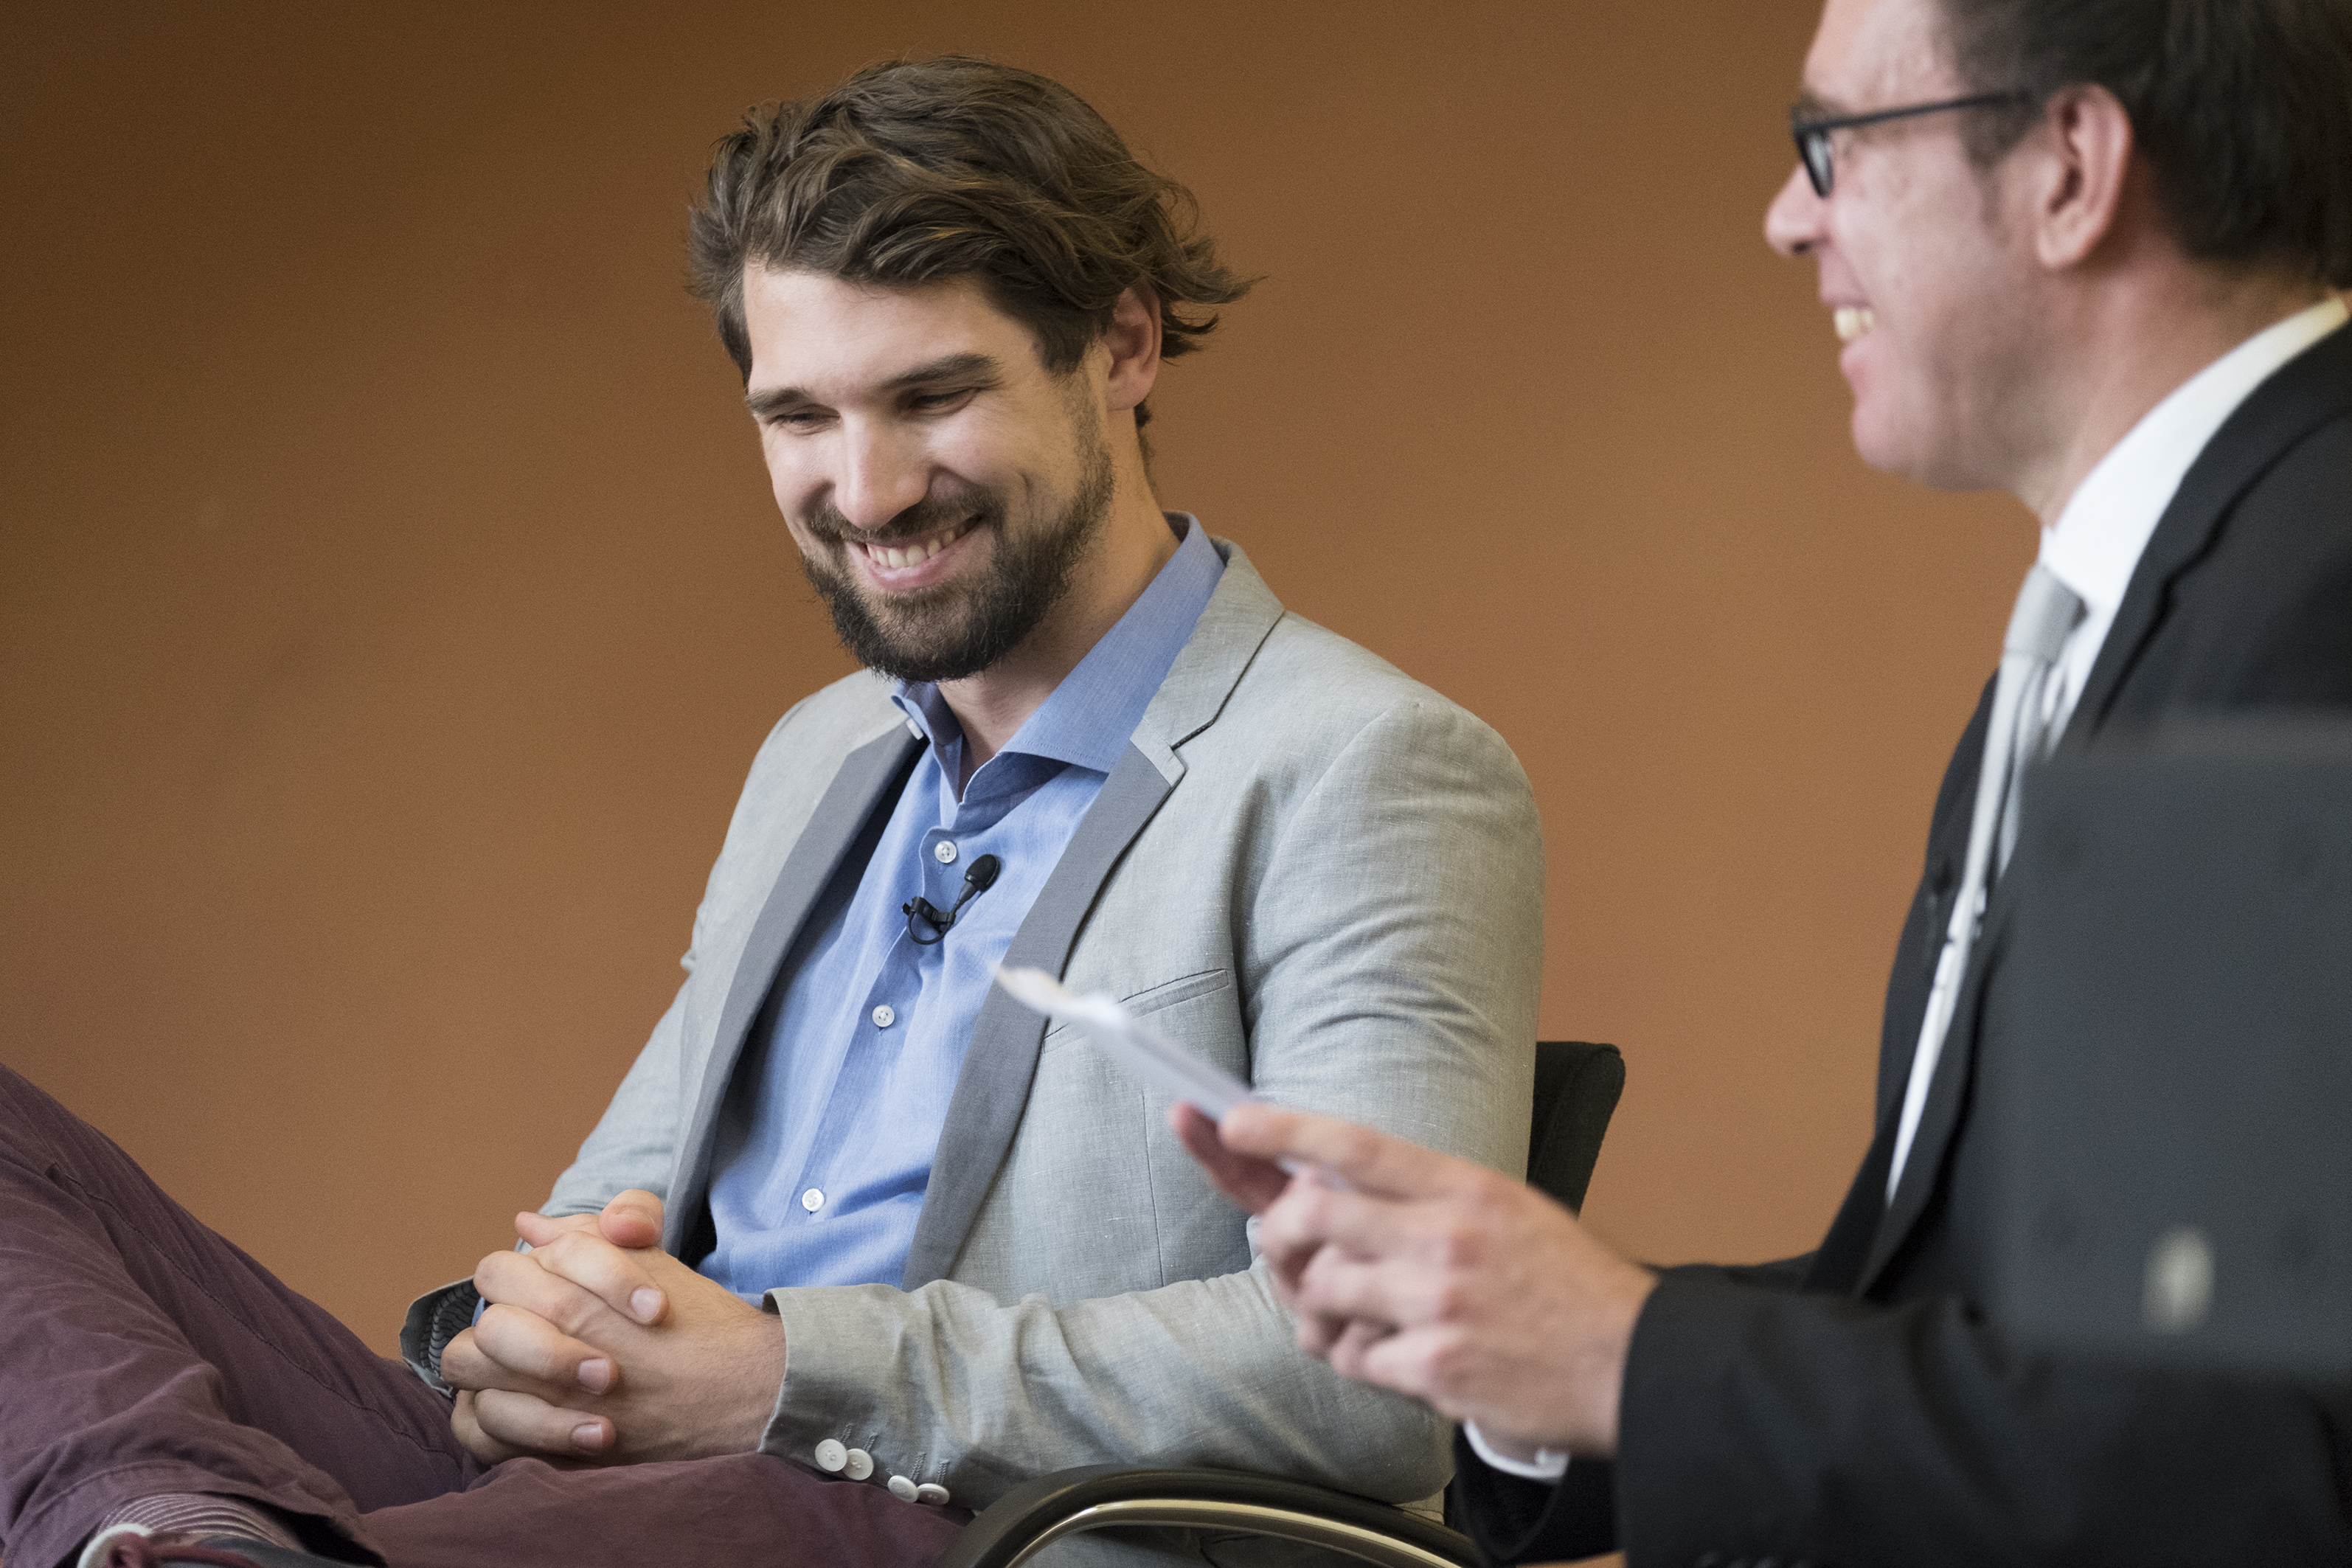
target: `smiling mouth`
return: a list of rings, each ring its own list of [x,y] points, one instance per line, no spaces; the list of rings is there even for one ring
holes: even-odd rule
[[[856,544],[876,565],[889,569],[903,569],[922,564],[961,537],[972,525],[972,520],[966,520],[916,539],[894,543],[866,542]]]
[[[1875,327],[1874,310],[1866,307],[1839,307],[1833,312],[1833,326],[1841,343],[1850,343],[1871,332]]]

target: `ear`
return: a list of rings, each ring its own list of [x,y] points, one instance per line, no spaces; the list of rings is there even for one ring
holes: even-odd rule
[[[2078,265],[2092,257],[2116,229],[2130,182],[2136,141],[2127,111],[2110,91],[2094,84],[2063,89],[2046,105],[2043,124],[2029,144],[2042,154],[2033,185],[2032,221],[2038,258],[2053,270]]]
[[[1138,283],[1124,290],[1113,307],[1113,317],[1101,340],[1109,354],[1105,397],[1108,408],[1114,412],[1132,410],[1148,397],[1154,386],[1161,363],[1162,330],[1160,300],[1149,284]]]

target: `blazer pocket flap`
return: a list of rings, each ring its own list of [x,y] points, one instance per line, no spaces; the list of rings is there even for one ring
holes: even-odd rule
[[[1230,986],[1229,972],[1221,967],[1189,973],[1127,994],[1118,999],[1130,1014],[1139,1018]],[[1055,1023],[1043,1037],[1048,1048],[1068,1036],[1071,1025]]]

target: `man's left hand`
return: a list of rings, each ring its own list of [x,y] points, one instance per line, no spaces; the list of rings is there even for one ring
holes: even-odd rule
[[[630,1191],[614,1199],[602,1215],[551,1219],[531,1213],[517,1215],[517,1231],[534,1250],[484,1258],[473,1282],[490,1305],[477,1324],[455,1337],[442,1354],[441,1375],[459,1391],[452,1427],[467,1448],[488,1464],[520,1456],[605,1463],[707,1457],[756,1449],[784,1376],[787,1346],[781,1322],[660,1250],[661,1204],[652,1194]]]
[[[1248,1102],[1215,1124],[1187,1105],[1172,1117],[1180,1136],[1229,1196],[1261,1215],[1259,1243],[1298,1322],[1300,1344],[1347,1375],[1415,1395],[1455,1421],[1475,1421],[1489,1444],[1526,1458],[1541,1447],[1592,1458],[1614,1456],[1624,1363],[1633,1325],[1656,1278],[1592,1237],[1566,1209],[1520,1182],[1348,1122]],[[1273,1163],[1280,1158],[1304,1167],[1288,1177]]]

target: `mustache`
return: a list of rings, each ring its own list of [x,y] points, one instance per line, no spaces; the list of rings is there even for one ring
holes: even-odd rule
[[[975,526],[1001,521],[1006,509],[1003,498],[991,490],[976,490],[952,496],[925,499],[898,514],[879,529],[869,530],[855,527],[828,500],[806,518],[804,526],[814,537],[836,545],[851,542],[870,545],[889,545],[923,537],[949,525],[968,521]]]

